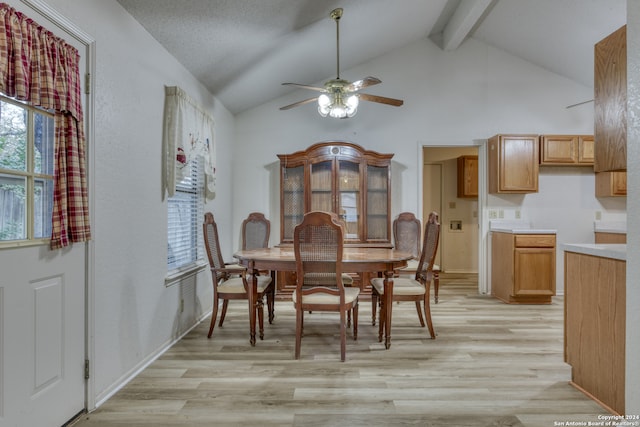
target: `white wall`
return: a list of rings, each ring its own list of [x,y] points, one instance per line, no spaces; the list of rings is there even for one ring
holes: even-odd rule
[[[395,153],[393,167],[393,216],[403,211],[421,212],[421,146],[474,145],[474,140],[485,139],[497,133],[564,133],[589,134],[593,132],[593,103],[566,110],[568,105],[593,98],[593,89],[583,86],[473,39],[468,40],[454,52],[443,52],[426,38],[340,74],[345,78],[353,80],[368,75],[379,77],[383,83],[370,89],[370,93],[404,99],[405,105],[398,108],[363,102],[356,117],[349,120],[336,120],[320,117],[312,104],[281,112],[278,107],[307,97],[308,93],[302,90],[236,116],[237,125],[234,180],[240,189],[258,186],[255,197],[244,197],[234,200],[234,229],[238,230],[242,215],[254,210],[265,211],[272,220],[273,237],[279,236],[277,154],[299,150],[321,140],[344,139],[377,151]],[[597,200],[594,195],[594,176],[582,168],[543,168],[540,178],[540,192],[536,194],[488,196],[487,207],[504,208],[506,217],[517,209],[536,226],[558,229],[558,243],[593,241],[593,224],[596,209],[602,211],[603,218],[625,212],[625,201]],[[563,292],[563,253],[558,251],[557,286]]]
[[[181,284],[165,287],[167,244],[166,222],[168,212],[161,193],[161,145],[164,93],[164,86],[178,85],[213,115],[215,122],[215,137],[218,144],[217,156],[219,167],[217,197],[207,208],[214,211],[219,224],[229,224],[231,216],[231,171],[223,166],[231,163],[234,128],[234,117],[163,48],[115,1],[91,0],[48,0],[51,6],[96,39],[95,101],[95,141],[88,141],[88,150],[94,162],[90,177],[94,204],[92,226],[95,270],[93,276],[95,334],[90,342],[94,350],[92,388],[90,398],[100,402],[133,373],[194,324],[198,318],[211,309],[212,293],[209,272],[203,272]],[[221,242],[230,257],[233,237],[231,227],[221,227]],[[185,298],[185,311],[180,313],[180,301]]]

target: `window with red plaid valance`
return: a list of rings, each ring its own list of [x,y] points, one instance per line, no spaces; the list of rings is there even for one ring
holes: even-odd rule
[[[74,242],[82,242],[91,239],[86,176],[85,140],[83,124],[78,50],[5,3],[0,3],[0,23],[3,27],[0,31],[0,93],[45,109],[54,111],[55,137],[54,196],[50,248],[55,249],[64,247]]]

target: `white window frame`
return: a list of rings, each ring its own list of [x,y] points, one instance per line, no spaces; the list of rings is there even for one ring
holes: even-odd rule
[[[26,139],[25,170],[9,169],[0,167],[0,175],[11,178],[26,179],[25,193],[24,220],[25,233],[23,239],[7,240],[0,240],[0,248],[5,248],[49,244],[51,236],[51,224],[53,208],[54,178],[53,172],[54,164],[52,163],[50,173],[36,172],[35,125],[35,114],[51,119],[51,129],[55,134],[53,113],[0,94],[0,100],[5,103],[26,110]],[[40,236],[36,237],[36,217],[38,213],[36,205],[36,181],[48,181],[50,185],[42,187],[49,190],[40,199],[50,202],[48,216],[46,210],[42,211],[37,221],[42,223],[44,228]],[[50,153],[52,162],[54,162],[55,138],[52,134],[50,138],[42,138],[42,143],[47,143],[46,152]]]

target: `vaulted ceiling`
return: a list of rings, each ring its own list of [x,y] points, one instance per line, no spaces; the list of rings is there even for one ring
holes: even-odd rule
[[[336,76],[336,24],[328,15],[334,8],[341,7],[345,10],[340,23],[340,70],[348,69],[422,38],[428,38],[444,50],[454,50],[470,36],[587,86],[593,87],[593,47],[596,42],[626,23],[626,0],[396,0],[155,0],[117,0],[121,5],[161,44],[219,99],[234,115],[296,89],[280,85],[283,81],[315,85]]]

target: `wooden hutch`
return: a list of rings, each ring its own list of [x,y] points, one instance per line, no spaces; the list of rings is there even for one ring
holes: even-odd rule
[[[313,144],[305,150],[289,154],[279,154],[280,168],[280,246],[292,245],[295,226],[301,222],[305,213],[316,210],[335,212],[346,222],[346,246],[362,246],[391,247],[390,209],[391,205],[390,181],[391,177],[390,165],[393,154],[383,154],[367,150],[355,144],[341,141],[329,141]],[[290,293],[295,285],[295,272],[279,272],[277,280],[278,292]],[[369,279],[361,274],[354,274],[354,284],[360,287],[365,293],[369,293]]]

